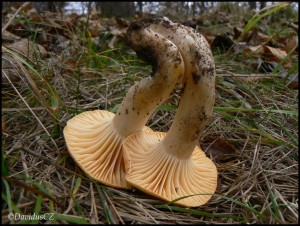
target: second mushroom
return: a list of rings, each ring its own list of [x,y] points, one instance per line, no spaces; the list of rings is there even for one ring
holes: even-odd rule
[[[174,120],[168,133],[148,131],[131,135],[124,141],[124,151],[125,167],[127,171],[126,178],[127,182],[133,186],[149,194],[168,201],[179,199],[175,203],[183,206],[192,207],[203,205],[211,198],[217,187],[217,170],[215,165],[205,154],[197,144],[205,128],[206,123],[212,114],[215,98],[215,67],[214,60],[209,45],[203,36],[195,32],[195,30],[173,22],[166,18],[152,18],[141,21],[147,26],[166,37],[176,45],[181,53],[185,66],[185,80],[183,92]]]

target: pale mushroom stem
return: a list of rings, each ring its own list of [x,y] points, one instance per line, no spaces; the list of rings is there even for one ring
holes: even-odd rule
[[[177,84],[182,82],[184,71],[184,64],[180,53],[175,45],[161,35],[154,32],[150,29],[138,24],[134,24],[128,29],[127,34],[130,38],[132,47],[136,51],[138,56],[149,63],[151,63],[153,67],[154,73],[153,77],[149,77],[145,78],[135,85],[130,88],[114,117],[113,121],[113,125],[120,134],[125,137],[131,134],[142,130],[154,110],[169,97],[170,94]],[[143,29],[139,32],[133,32],[138,29]]]
[[[191,73],[186,74],[187,78],[183,93],[180,100],[179,106],[172,124],[171,128],[162,142],[165,148],[166,152],[181,159],[186,159],[190,158],[198,142],[200,137],[203,133],[206,123],[212,114],[215,98],[215,69],[213,57],[210,51],[203,51],[205,52],[200,52],[200,54],[191,66]],[[209,49],[209,45],[203,37],[200,43],[203,49]],[[203,48],[204,45],[207,48]]]
[[[209,45],[203,36],[198,34],[192,29],[176,23],[174,23],[165,17],[160,18],[150,18],[146,20],[150,25],[150,29],[163,35],[173,42],[178,48],[183,58],[185,65],[185,75],[186,83],[180,101],[180,103],[171,127],[167,135],[162,142],[167,152],[181,159],[185,159],[190,158],[197,143],[204,130],[207,121],[211,116],[215,98],[215,66],[213,57]]]

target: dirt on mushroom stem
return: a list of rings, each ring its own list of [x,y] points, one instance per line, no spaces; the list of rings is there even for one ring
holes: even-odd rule
[[[118,129],[119,133],[125,137],[132,133],[140,131],[146,123],[150,116],[157,106],[167,100],[170,94],[183,79],[184,71],[184,67],[183,60],[180,53],[175,45],[161,35],[148,28],[140,28],[138,29],[128,29],[127,34],[127,38],[131,40],[131,45],[140,55],[145,60],[153,66],[154,76],[148,77],[144,79],[137,84],[130,88],[119,108],[113,121],[114,127]]]
[[[178,112],[183,112],[176,115],[171,128],[164,142],[166,143],[166,147],[172,147],[173,150],[180,150],[181,155],[187,158],[191,156],[191,152],[197,143],[205,127],[206,122],[211,116],[215,98],[215,66],[213,56],[209,45],[203,36],[198,33],[193,29],[176,23],[174,23],[165,17],[156,18],[154,17],[144,19],[140,23],[144,27],[148,27],[162,34],[174,43],[178,48],[183,58],[185,66],[185,77],[183,93],[184,93],[181,97]],[[193,141],[186,147],[185,137],[193,138]],[[170,134],[176,134],[177,139],[173,140],[169,140]],[[175,118],[183,117],[184,114],[186,119],[177,119]],[[191,90],[184,92],[186,88]],[[190,109],[192,104],[195,108]],[[169,152],[173,152],[175,155],[174,151],[169,150]]]

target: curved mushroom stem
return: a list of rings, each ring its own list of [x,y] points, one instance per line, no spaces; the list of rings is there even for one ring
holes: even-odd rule
[[[202,35],[198,35],[192,28],[184,26],[180,24],[174,23],[164,16],[163,18],[150,18],[144,21],[145,23],[149,23],[152,30],[163,35],[173,42],[178,48],[183,58],[185,65],[185,86],[175,118],[169,131],[163,142],[167,152],[182,159],[185,159],[190,157],[198,141],[204,130],[207,120],[211,117],[215,98],[215,66],[213,57],[208,43]]]
[[[166,152],[167,152],[181,159],[185,159],[190,158],[198,142],[200,137],[203,133],[207,121],[211,116],[212,114],[215,96],[215,72],[212,60],[208,58],[201,63],[206,63],[205,64],[200,71],[195,68],[193,72],[193,75],[187,78],[186,84],[183,95],[182,95],[178,109],[172,125],[163,142]]]
[[[130,88],[119,108],[113,120],[113,124],[120,134],[126,137],[131,134],[142,130],[154,109],[167,99],[176,85],[182,82],[184,71],[184,64],[180,53],[175,45],[160,34],[155,32],[148,28],[143,23],[135,22],[137,23],[132,23],[127,31],[127,35],[133,48],[137,53],[138,56],[147,62],[152,64],[154,76],[145,78],[135,85]]]

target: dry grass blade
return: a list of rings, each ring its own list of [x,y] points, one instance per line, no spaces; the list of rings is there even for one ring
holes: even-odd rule
[[[100,223],[99,222],[99,219],[97,211],[97,207],[95,198],[94,193],[93,182],[90,183],[91,199],[91,210],[90,214],[91,218],[91,223],[96,224]]]
[[[280,193],[275,189],[275,191],[278,195],[278,196],[283,203],[283,205],[284,203],[293,215],[294,213],[294,215],[298,220],[299,215],[298,214],[292,207],[295,207],[293,208],[298,209],[298,208],[295,204],[295,206],[292,205],[284,199]]]
[[[14,85],[4,71],[2,71],[3,74],[9,82],[10,84],[13,88],[20,98],[24,103],[29,110],[34,116],[40,125],[44,130],[51,140],[55,146],[55,147],[58,151],[58,147],[56,143],[53,139],[49,132],[47,130],[44,126],[42,122],[40,120],[32,110],[29,105],[28,105],[26,101],[22,96]]]

